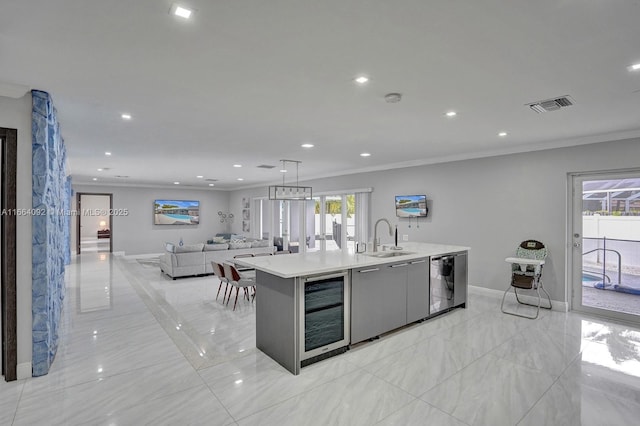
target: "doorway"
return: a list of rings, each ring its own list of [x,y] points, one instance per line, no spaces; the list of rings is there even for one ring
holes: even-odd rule
[[[76,208],[77,212],[76,231],[76,253],[79,255],[83,253],[98,252],[113,252],[113,241],[114,233],[112,220],[113,202],[113,195],[110,193],[79,193],[76,194]]]
[[[0,128],[0,160],[1,168],[0,179],[1,193],[0,202],[2,211],[0,229],[1,238],[0,251],[1,266],[0,281],[0,316],[1,344],[0,356],[1,372],[6,381],[12,381],[17,379],[17,303],[16,280],[16,197],[17,163],[17,130]]]
[[[640,323],[640,169],[599,173],[574,174],[570,176],[571,197],[570,240],[573,246],[570,257],[571,265],[571,296],[572,309],[615,319]]]

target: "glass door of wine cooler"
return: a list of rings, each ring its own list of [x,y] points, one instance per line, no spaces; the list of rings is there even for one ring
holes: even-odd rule
[[[348,272],[344,272],[320,276],[306,277],[302,279],[302,286],[303,294],[300,312],[303,326],[301,332],[301,360],[317,356],[349,344],[349,335],[350,329],[349,320],[350,316],[349,309],[349,285]]]

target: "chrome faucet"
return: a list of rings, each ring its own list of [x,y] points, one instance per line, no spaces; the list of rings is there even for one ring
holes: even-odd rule
[[[373,252],[377,252],[378,245],[377,228],[378,224],[381,222],[386,222],[389,228],[389,235],[393,237],[393,232],[392,227],[390,223],[387,219],[383,218],[377,220],[374,226],[374,233],[373,248]]]

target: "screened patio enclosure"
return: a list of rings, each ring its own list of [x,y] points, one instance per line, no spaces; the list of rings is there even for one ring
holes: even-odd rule
[[[617,180],[588,181],[583,184],[583,215],[601,214],[606,215],[635,216],[640,215],[640,179],[621,179]]]

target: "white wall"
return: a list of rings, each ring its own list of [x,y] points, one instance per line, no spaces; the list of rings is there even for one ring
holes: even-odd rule
[[[25,378],[20,370],[26,369],[30,378],[30,364],[32,357],[32,326],[31,307],[32,295],[31,291],[32,275],[32,225],[30,216],[17,216],[17,245],[16,249],[17,267],[17,346],[18,378]],[[31,93],[19,99],[0,97],[0,127],[17,129],[17,156],[17,209],[32,209],[32,165],[31,112],[32,106]]]
[[[109,216],[107,215],[92,214],[83,216],[81,223],[81,237],[97,239],[97,231],[102,229],[109,228]],[[96,212],[103,212],[108,213],[110,206],[110,201],[108,196],[100,195],[82,195],[82,210],[88,210]],[[105,222],[106,226],[100,226],[101,221]]]
[[[587,216],[583,216],[583,238],[600,238],[605,237],[611,239],[633,240],[640,241],[640,216],[612,216],[591,215]]]
[[[633,139],[573,147],[469,160],[329,178],[303,182],[312,186],[315,192],[367,187],[374,187],[371,197],[372,220],[385,216],[398,225],[399,235],[406,234],[411,241],[442,243],[470,246],[469,269],[470,284],[503,291],[508,284],[509,269],[503,258],[513,255],[518,244],[525,239],[533,238],[543,241],[551,251],[544,273],[545,285],[554,300],[566,301],[565,286],[566,210],[567,173],[640,167],[640,139]],[[418,222],[418,229],[415,220],[400,219],[395,216],[394,195],[426,194],[428,198],[429,217]],[[230,210],[235,214],[240,211],[241,198],[267,195],[266,187],[232,192],[230,199]],[[390,238],[383,236],[382,242],[391,242]]]
[[[227,232],[229,226],[220,223],[217,212],[221,210],[228,211],[229,201],[229,192],[208,190],[174,189],[127,187],[88,185],[72,185],[74,193],[72,203],[74,210],[76,205],[75,194],[79,192],[113,194],[113,208],[116,212],[121,209],[128,209],[128,216],[112,216],[112,222],[111,235],[114,252],[123,252],[127,255],[159,253],[163,251],[164,242],[172,242],[177,243],[182,237],[185,244],[204,242],[212,237],[218,232]],[[200,200],[200,224],[191,226],[179,225],[154,225],[153,207],[155,199]],[[75,251],[76,237],[76,218],[72,217],[72,251]]]

